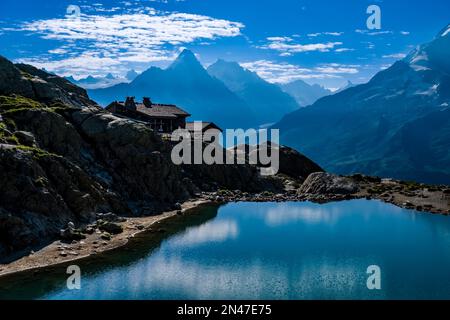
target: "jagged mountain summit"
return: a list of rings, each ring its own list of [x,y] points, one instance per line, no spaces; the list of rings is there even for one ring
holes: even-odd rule
[[[344,84],[344,86],[340,88],[335,92],[333,93],[335,94],[339,93],[355,86],[356,86],[352,81],[348,80],[346,84],[345,86]]]
[[[245,69],[235,62],[228,62],[223,60],[220,60],[208,67],[207,71],[212,76],[220,80],[233,92],[240,98],[245,101],[247,105],[251,107],[254,114],[256,115],[258,122],[262,124],[273,123],[281,119],[282,116],[299,108],[297,102],[288,94],[282,91],[277,85],[269,83],[261,78],[255,73]]]
[[[122,100],[127,96],[134,96],[139,100],[149,95],[153,101],[176,104],[192,114],[192,120],[212,121],[224,128],[245,128],[258,125],[257,117],[244,100],[239,97],[226,87],[224,83],[208,74],[208,73],[191,51],[185,49],[167,69],[152,67],[141,74],[129,84],[121,84],[108,88],[89,91],[90,96],[95,100],[105,106],[116,100]]]
[[[281,84],[280,86],[282,90],[290,95],[295,98],[297,102],[300,106],[305,107],[310,105],[314,103],[319,99],[325,96],[331,95],[332,93],[331,91],[317,84],[310,85],[302,80],[298,80],[285,84]]]
[[[404,59],[395,63],[389,68],[376,74],[368,83],[356,86],[334,95],[322,98],[313,105],[290,114],[274,127],[280,128],[283,143],[297,148],[315,160],[328,171],[345,174],[359,172],[375,175],[435,183],[450,183],[450,122],[449,118],[450,88],[450,34],[448,25],[429,43],[420,46]]]
[[[126,75],[126,79],[130,81],[133,81],[139,74],[133,69],[129,71],[128,71]]]

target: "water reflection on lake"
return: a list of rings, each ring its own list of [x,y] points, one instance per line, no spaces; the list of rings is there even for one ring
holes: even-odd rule
[[[450,298],[450,218],[413,212],[377,201],[355,200],[322,205],[307,203],[246,203],[228,204],[218,209],[206,208],[208,218],[180,227],[157,247],[140,246],[138,254],[121,254],[117,261],[109,261],[102,266],[91,266],[84,268],[81,291],[67,291],[63,277],[59,277],[47,291],[41,290],[36,297],[46,299],[357,299]],[[367,289],[367,269],[371,264],[380,266],[382,273],[382,290],[372,291]],[[24,290],[37,290],[37,285],[46,281],[45,275],[24,284]]]

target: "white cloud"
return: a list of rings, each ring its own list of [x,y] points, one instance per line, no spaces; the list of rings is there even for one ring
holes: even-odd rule
[[[356,65],[326,64],[313,68],[306,68],[295,65],[265,60],[260,60],[251,62],[241,63],[243,67],[257,73],[261,77],[266,80],[273,83],[285,83],[301,79],[303,80],[308,79],[331,79],[342,78],[340,74],[353,74],[359,72]]]
[[[321,66],[315,68],[316,71],[327,74],[355,74],[359,72],[358,68],[362,66],[358,65],[346,65],[334,63],[330,63],[332,64],[325,64]]]
[[[67,54],[68,52],[67,50],[61,47],[62,48],[59,48],[47,51],[51,54],[60,55]]]
[[[393,31],[385,30],[387,31],[372,31],[368,30],[356,29],[355,31],[356,33],[365,34],[370,36],[385,35],[389,34],[393,34]]]
[[[24,23],[17,31],[33,32],[45,39],[61,41],[62,47],[49,50],[50,56],[43,56],[30,59],[34,64],[44,66],[47,70],[62,74],[74,72],[83,73],[91,72],[92,67],[89,63],[95,63],[96,68],[116,69],[122,63],[166,61],[177,47],[198,41],[212,40],[222,37],[235,37],[241,35],[241,31],[245,26],[241,23],[194,14],[158,12],[151,8],[145,8],[136,13],[113,13],[108,15],[94,14],[81,14],[80,18],[59,18],[44,20],[38,20]],[[94,6],[96,12],[101,11],[103,6]],[[66,52],[67,56],[61,59],[60,55]],[[53,55],[58,55],[57,61]]]
[[[339,48],[334,51],[338,53],[347,52],[353,51],[356,49],[348,48]]]
[[[402,53],[397,53],[395,54],[384,55],[381,57],[386,58],[402,59],[406,57],[406,54]]]
[[[287,54],[292,54],[304,52],[318,51],[321,52],[327,52],[333,49],[337,46],[344,44],[341,42],[333,42],[321,43],[303,44],[295,43],[292,38],[288,37],[270,37],[266,39],[270,42],[269,43],[258,48],[264,49],[268,49],[273,50],[280,52],[285,56]]]
[[[226,220],[222,221],[209,222],[198,227],[188,229],[184,234],[175,238],[172,245],[179,247],[191,247],[214,242],[218,243],[221,242],[225,242],[226,240],[235,239],[238,237],[239,233],[238,223],[233,220]]]
[[[289,42],[294,40],[290,37],[268,37],[267,40],[270,41],[275,42],[279,41],[280,42],[284,41]]]
[[[31,64],[36,67],[45,69],[49,71],[55,72],[63,76],[76,75],[78,76],[97,75],[100,70],[102,74],[115,71],[120,65],[120,61],[107,57],[101,57],[93,55],[88,52],[75,57],[71,57],[58,60],[52,60],[48,58],[39,58],[21,59],[17,62]]]
[[[336,36],[340,36],[344,34],[344,32],[320,32],[316,33],[311,33],[306,36],[311,37],[316,37],[324,35]]]

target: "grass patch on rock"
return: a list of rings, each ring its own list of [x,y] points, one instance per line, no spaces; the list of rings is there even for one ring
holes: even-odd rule
[[[17,144],[16,149],[32,153],[34,159],[38,159],[50,157],[55,157],[62,158],[58,155],[54,154],[42,149],[35,147],[31,147],[22,145],[18,145]]]
[[[11,96],[0,96],[0,113],[10,112],[15,110],[28,109],[32,109],[41,108],[45,107],[40,103],[34,100],[30,99],[17,95],[13,95]]]

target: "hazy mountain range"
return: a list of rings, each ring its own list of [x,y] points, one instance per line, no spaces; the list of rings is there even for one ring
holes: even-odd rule
[[[86,89],[95,89],[109,87],[115,85],[119,83],[127,82],[127,78],[118,78],[112,75],[113,74],[108,74],[107,76],[103,77],[98,77],[90,76],[76,80],[73,76],[66,77],[66,79],[73,83],[74,84]]]
[[[261,78],[255,73],[245,69],[235,62],[227,62],[223,60],[219,60],[207,69],[209,74],[223,82],[226,86],[249,106],[256,117],[257,123],[262,124],[274,123],[279,120],[282,116],[299,108],[299,106],[293,97],[281,90],[279,86],[267,82]]]
[[[176,104],[193,115],[191,120],[213,121],[224,128],[229,128],[253,126],[257,124],[255,115],[247,104],[230,90],[219,80],[209,75],[191,51],[184,50],[174,62],[166,69],[152,67],[141,74],[130,83],[124,83],[108,88],[88,91],[91,97],[103,105],[107,105],[116,100],[123,100],[127,96],[134,96],[140,100],[146,95],[156,102]]]
[[[125,77],[116,77],[110,73],[103,77],[98,77],[90,76],[76,80],[73,76],[66,77],[66,79],[75,84],[85,89],[96,89],[110,87],[122,83],[127,83],[133,81],[139,74],[134,70],[130,70]]]
[[[355,86],[336,94],[322,98],[312,105],[287,115],[275,127],[281,129],[282,142],[301,151],[316,161],[327,170],[345,174],[359,172],[375,175],[437,183],[450,183],[450,58],[450,25],[437,35],[433,41],[417,48],[403,60],[397,62],[387,69],[378,73],[366,84]]]
[[[174,62],[166,69],[152,67],[144,72],[129,83],[122,83],[106,88],[89,90],[90,96],[104,106],[116,100],[122,100],[127,96],[135,96],[138,100],[147,95],[155,102],[170,103],[176,104],[185,109],[192,114],[191,120],[213,121],[224,128],[241,128],[258,127],[265,124],[272,124],[278,121],[287,113],[297,110],[300,106],[296,100],[305,101],[313,101],[323,94],[329,94],[329,92],[317,86],[310,86],[306,84],[296,90],[293,86],[290,91],[292,95],[285,92],[276,84],[272,84],[262,79],[255,73],[245,69],[235,62],[228,62],[220,60],[205,69],[190,50],[184,50]]]
[[[302,80],[297,80],[290,83],[280,85],[281,89],[296,99],[297,103],[301,106],[305,107],[311,105],[319,99],[325,96],[333,94],[331,91],[317,84],[311,85],[307,83]]]

